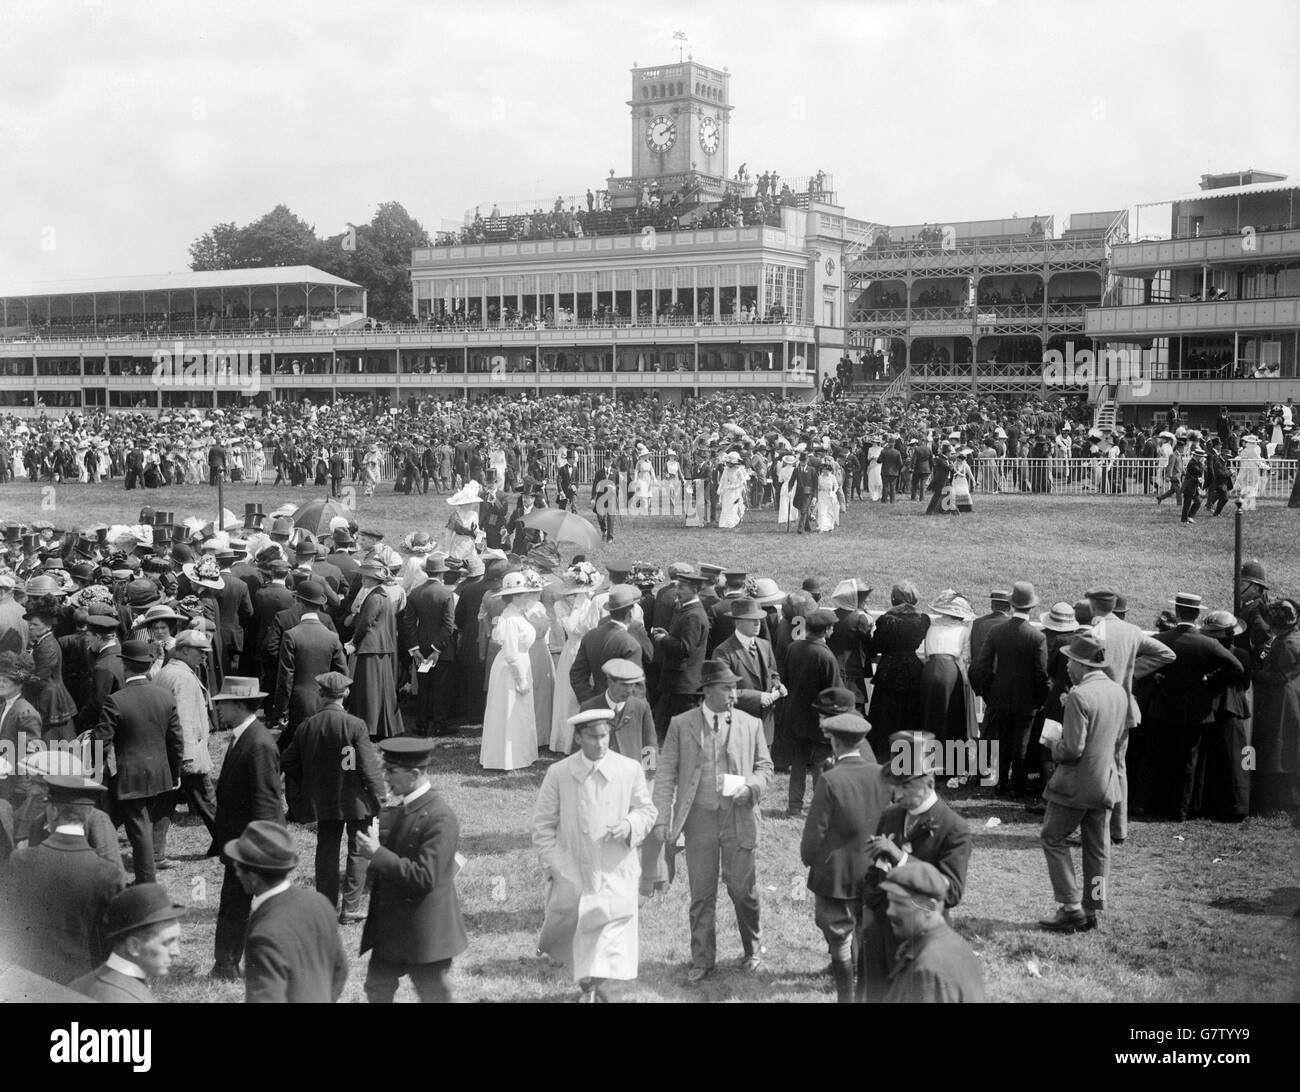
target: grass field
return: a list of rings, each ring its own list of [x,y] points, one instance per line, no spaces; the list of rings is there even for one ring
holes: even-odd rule
[[[992,1001],[1272,1001],[1300,999],[1300,835],[1284,820],[1249,820],[1239,825],[1134,822],[1128,842],[1113,851],[1112,900],[1100,931],[1067,938],[1041,934],[1032,923],[1053,906],[1034,819],[982,791],[962,789],[946,795],[976,832],[967,893],[953,920],[981,957]],[[1129,597],[1131,620],[1148,627],[1178,589],[1199,592],[1209,607],[1231,607],[1233,526],[1229,515],[1183,527],[1169,501],[1158,509],[1152,498],[977,497],[973,516],[920,519],[918,504],[854,505],[836,533],[800,537],[775,530],[771,512],[753,513],[739,531],[689,530],[658,519],[623,520],[605,558],[704,561],[742,565],[791,589],[805,576],[863,576],[877,588],[870,605],[881,606],[893,581],[910,577],[927,599],[944,586],[966,592],[981,611],[990,585],[1032,579],[1045,603],[1074,599],[1093,582],[1108,581]],[[491,775],[478,769],[476,731],[466,728],[462,739],[441,742],[434,781],[460,817],[466,867],[457,881],[471,947],[457,963],[453,982],[460,1000],[556,1001],[574,998],[574,987],[533,955],[542,915],[540,878],[530,840],[531,811],[547,759],[527,771]],[[688,938],[685,880],[644,908],[641,923],[641,977],[624,995],[642,1001],[829,1001],[832,987],[820,972],[828,960],[798,864],[799,821],[784,818],[785,778],[778,775],[766,801],[759,865],[766,963],[755,978],[722,966],[741,954],[725,894],[718,913],[720,971],[695,989],[683,984]],[[186,818],[169,843],[178,867],[160,876],[178,898],[191,905],[180,967],[158,992],[175,1001],[238,1001],[241,987],[207,982],[221,869],[205,858],[206,832]],[[216,492],[205,487],[128,493],[115,484],[59,487],[52,496],[29,484],[0,486],[0,518],[48,517],[59,527],[131,521],[146,500],[181,515],[214,513]],[[1300,591],[1299,515],[1275,503],[1247,516],[1245,555],[1260,557],[1286,592]],[[357,500],[358,518],[395,537],[410,530],[438,531],[447,517],[442,498],[381,494]],[[225,506],[240,513],[245,500],[260,500],[265,508],[314,496],[313,490],[229,490]],[[355,957],[361,927],[347,926],[344,941],[355,959],[345,1001],[360,1000],[365,961]],[[309,884],[312,831],[295,827],[308,868],[297,879]]]

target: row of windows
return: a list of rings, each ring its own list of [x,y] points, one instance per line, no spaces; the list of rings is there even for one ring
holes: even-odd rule
[[[643,85],[641,89],[643,99],[655,99],[671,97],[678,97],[684,95],[684,82],[679,81],[650,85]],[[713,87],[698,81],[694,86],[694,93],[697,97],[701,97],[716,101],[722,101],[722,89]]]

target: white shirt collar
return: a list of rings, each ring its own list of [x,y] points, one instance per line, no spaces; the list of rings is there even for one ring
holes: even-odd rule
[[[242,734],[257,718],[256,714],[252,714],[232,730],[232,747]]]
[[[914,817],[919,815],[930,809],[938,800],[937,794],[932,788],[927,795],[919,805],[915,808],[908,809],[908,814]]]
[[[120,956],[116,952],[111,952],[104,963],[108,968],[126,976],[146,981],[145,971],[136,964]]]
[[[81,837],[85,837],[85,829],[83,825],[74,823],[66,823],[56,826],[55,833]]]
[[[430,790],[431,786],[427,781],[402,798],[402,802],[404,806],[413,802],[419,799]]]
[[[309,620],[316,621],[320,621],[316,611],[309,611],[303,613],[300,618],[300,621],[305,621]]]
[[[607,704],[616,714],[621,712],[626,702],[615,702],[610,696],[607,690],[604,695]]]
[[[279,883],[259,895],[252,897],[250,908],[250,917],[263,904],[273,897],[288,890],[291,885],[290,877],[286,877]]]
[[[608,751],[600,760],[596,761],[590,760],[581,751],[577,751],[587,772],[588,776],[592,773],[598,771],[605,775],[608,781],[608,776],[605,772],[606,759],[610,752]]]

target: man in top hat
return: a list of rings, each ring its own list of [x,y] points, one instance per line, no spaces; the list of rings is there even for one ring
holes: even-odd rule
[[[1181,518],[1183,524],[1195,524],[1194,517],[1201,507],[1201,493],[1206,475],[1205,459],[1206,452],[1199,441],[1195,441],[1183,471],[1181,486],[1183,504]]]
[[[208,743],[211,724],[211,707],[208,692],[199,674],[211,649],[211,637],[204,631],[186,629],[177,634],[170,656],[154,679],[155,684],[169,691],[175,700],[183,739],[183,750],[180,779],[180,793],[186,798],[190,812],[201,820],[210,836],[215,834],[215,814],[216,804],[211,776],[213,765]]]
[[[653,827],[657,813],[650,796],[641,762],[636,757],[617,753],[610,746],[615,710],[594,708],[570,717],[579,750],[548,768],[535,805],[532,839],[548,882],[546,913],[537,947],[566,966],[583,990],[582,1001],[607,1001],[601,989],[604,981],[635,979],[638,969],[638,922],[641,855],[638,850]]]
[[[99,1003],[155,1003],[148,982],[168,975],[173,960],[179,955],[183,906],[174,902],[163,887],[156,883],[135,884],[113,898],[106,908],[102,932],[104,941],[112,947],[106,960],[91,972],[69,983],[69,988]]]
[[[399,804],[381,817],[379,838],[365,830],[358,834],[358,851],[370,859],[369,872],[374,882],[359,951],[372,952],[364,987],[370,1003],[392,1003],[401,976],[409,977],[420,1000],[425,1003],[448,1002],[451,998],[448,980],[453,959],[468,947],[455,886],[459,824],[454,813],[430,782],[428,769],[434,742],[407,736],[379,742],[386,781]]]
[[[118,613],[109,605],[95,602],[87,610],[87,624],[86,644],[88,651],[93,657],[88,695],[79,710],[77,720],[80,732],[96,729],[104,700],[121,687],[124,677],[118,637],[121,625]]]
[[[863,923],[859,940],[857,996],[868,1002],[883,1001],[898,948],[887,921],[888,893],[879,886],[892,869],[914,859],[933,865],[948,883],[941,901],[944,913],[959,903],[964,892],[972,841],[967,822],[936,795],[934,775],[941,765],[935,736],[922,732],[897,732],[890,736],[889,761],[884,773],[892,785],[894,803],[882,814],[876,834],[865,847],[874,864],[869,871],[863,899]]]
[[[770,749],[774,736],[776,704],[786,693],[770,641],[760,636],[766,616],[764,611],[753,599],[741,597],[728,600],[728,616],[734,631],[714,649],[714,658],[727,664],[731,671],[740,678],[737,693],[737,707],[762,721],[765,739]]]
[[[86,826],[92,811],[105,795],[104,786],[84,776],[47,775],[46,825],[52,832],[38,845],[16,850],[10,858],[0,891],[0,948],[22,967],[62,985],[92,971],[106,953],[101,930],[104,912],[123,886],[122,872],[97,854],[86,840]]]
[[[873,626],[865,607],[872,588],[863,581],[850,577],[838,583],[831,597],[831,605],[837,620],[826,642],[838,663],[843,684],[857,695],[856,704],[860,710],[865,710],[867,680],[871,678],[872,640]]]
[[[380,803],[386,795],[377,753],[372,745],[366,723],[343,710],[351,679],[340,671],[328,671],[315,677],[321,703],[318,711],[300,723],[289,746],[283,751],[282,764],[287,779],[301,782],[300,809],[306,820],[317,822],[315,886],[336,908],[339,901],[339,846],[346,832],[347,856],[340,923],[362,921],[360,907],[368,860],[357,851],[357,837],[379,813]]]
[[[251,821],[264,820],[284,824],[279,753],[276,742],[257,715],[267,694],[260,687],[257,678],[226,675],[220,692],[211,696],[223,728],[231,731],[232,739],[224,759],[216,787],[215,835],[208,856],[216,856],[224,845],[240,836]],[[238,978],[251,899],[238,881],[231,862],[226,860],[215,933],[213,977],[232,980]]]
[[[1141,775],[1145,792],[1133,794],[1147,801],[1154,797],[1154,809],[1174,814],[1180,822],[1188,819],[1202,746],[1211,746],[1215,729],[1215,699],[1226,685],[1236,685],[1245,680],[1245,672],[1238,657],[1223,644],[1199,631],[1198,624],[1202,608],[1201,596],[1178,591],[1173,602],[1177,626],[1152,638],[1173,650],[1176,660],[1161,670],[1147,709],[1148,747]]]
[[[702,705],[672,718],[660,755],[655,780],[656,836],[668,855],[674,854],[678,838],[684,834],[690,892],[691,964],[686,977],[691,984],[701,981],[712,969],[716,960],[715,920],[719,867],[735,910],[743,948],[741,966],[751,974],[761,967],[759,899],[754,856],[760,830],[760,803],[774,772],[760,721],[735,707],[738,677],[721,661],[709,661],[701,667]]]
[[[1116,592],[1105,586],[1098,586],[1085,592],[1091,611],[1090,623],[1094,637],[1103,643],[1106,651],[1104,671],[1125,689],[1129,702],[1129,711],[1117,750],[1117,763],[1120,798],[1110,815],[1110,844],[1122,844],[1127,836],[1129,793],[1126,758],[1131,732],[1141,723],[1142,715],[1133,693],[1133,684],[1174,661],[1177,655],[1167,645],[1145,634],[1139,627],[1115,616],[1114,612],[1118,597]]]
[[[895,963],[883,1001],[887,1003],[982,1003],[986,1000],[981,965],[967,942],[951,928],[946,919],[947,879],[939,870],[924,861],[913,859],[891,871],[879,887],[888,899],[886,915],[896,945]]]
[[[701,599],[701,588],[708,579],[704,573],[686,565],[678,568],[677,582],[681,591],[670,626],[666,629],[654,628],[649,635],[654,643],[654,659],[660,664],[659,697],[655,710],[656,728],[662,742],[673,718],[692,708],[700,691],[702,666],[704,662],[710,626],[709,616]]]
[[[239,838],[227,841],[222,852],[251,902],[245,945],[245,1003],[333,1003],[339,999],[348,976],[348,968],[332,906],[319,894],[291,884],[300,857],[292,834],[279,823],[261,820],[250,823]]]
[[[447,571],[446,559],[440,554],[430,554],[425,558],[423,568],[428,579],[412,590],[398,618],[400,646],[407,650],[413,675],[417,682],[415,734],[441,736],[455,734],[450,724],[456,673],[455,589],[442,580]]]
[[[1038,711],[1047,699],[1050,681],[1047,669],[1047,647],[1045,634],[1030,623],[1029,611],[1040,602],[1033,585],[1022,581],[1012,585],[1010,618],[989,631],[970,670],[970,685],[987,703],[983,734],[986,739],[997,740],[999,761],[998,793],[1020,796],[1026,792],[1028,770],[1027,757],[1031,730]]]
[[[1040,835],[1058,908],[1052,917],[1040,920],[1039,926],[1053,932],[1076,932],[1096,928],[1096,914],[1105,906],[1109,868],[1110,811],[1119,801],[1118,751],[1127,718],[1128,702],[1123,687],[1105,673],[1106,647],[1090,631],[1083,631],[1061,650],[1073,685],[1064,698],[1060,738],[1048,740],[1056,768],[1044,794],[1048,804]],[[1067,839],[1078,829],[1083,844],[1083,886],[1081,891]]]
[[[821,725],[830,742],[834,765],[821,776],[814,789],[812,802],[801,839],[800,857],[809,870],[807,886],[815,898],[815,921],[828,943],[838,1003],[851,1003],[855,1000],[853,946],[861,921],[862,898],[871,861],[865,850],[892,798],[891,789],[871,750],[861,747],[871,727],[865,719],[850,712],[824,718]]]
[[[598,698],[605,690],[608,683],[603,668],[613,660],[625,660],[640,668],[650,657],[643,625],[637,625],[633,633],[632,613],[640,598],[638,590],[632,585],[618,583],[611,588],[604,607],[608,617],[581,638],[570,672],[570,683],[580,704]]]
[[[826,643],[837,621],[834,611],[820,607],[804,617],[804,637],[791,643],[786,652],[783,675],[789,682],[782,727],[790,760],[788,815],[797,817],[802,815],[809,773],[815,789],[823,761],[830,756],[830,749],[823,734],[817,703],[823,690],[843,687],[838,662]]]

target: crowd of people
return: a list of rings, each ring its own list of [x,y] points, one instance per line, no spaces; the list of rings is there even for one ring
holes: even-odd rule
[[[345,939],[367,954],[366,998],[390,1002],[403,976],[425,1002],[449,999],[451,963],[468,945],[456,895],[457,816],[438,789],[437,737],[481,731],[480,766],[503,778],[554,753],[534,806],[533,840],[548,882],[537,949],[566,968],[584,1001],[610,1000],[637,971],[638,913],[685,865],[690,896],[688,984],[707,978],[719,959],[714,917],[720,875],[736,911],[743,971],[762,970],[761,900],[755,853],[774,773],[789,771],[786,812],[804,823],[800,850],[839,1001],[980,1001],[985,996],[980,966],[948,920],[980,873],[966,821],[942,798],[952,790],[993,793],[1041,817],[1045,872],[1057,907],[1038,924],[1067,935],[1100,927],[1131,818],[1236,820],[1300,808],[1300,607],[1252,560],[1240,570],[1241,616],[1182,591],[1148,634],[1128,620],[1124,592],[1108,586],[1057,588],[1050,608],[1025,578],[991,590],[983,615],[973,594],[897,583],[877,610],[869,579],[804,580],[798,589],[724,563],[563,561],[534,523],[536,488],[510,523],[480,518],[490,500],[465,461],[455,472],[446,521],[389,543],[381,531],[341,515],[311,530],[254,503],[224,527],[145,507],[134,524],[57,533],[48,523],[4,525],[0,585],[0,844],[5,954],[34,973],[102,1000],[148,1000],[148,978],[165,974],[183,925],[156,876],[168,863],[168,829],[182,802],[224,861],[211,974],[243,981],[249,1001],[336,1001],[348,976]],[[316,823],[315,894],[292,886],[301,823]],[[135,885],[127,889],[117,828],[124,830]],[[1081,880],[1067,841],[1077,830],[1083,845]]]

